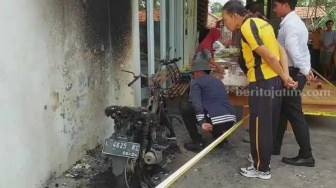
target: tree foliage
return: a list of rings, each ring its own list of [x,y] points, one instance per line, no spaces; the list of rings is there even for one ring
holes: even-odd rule
[[[211,4],[210,8],[212,13],[216,14],[217,13],[221,13],[222,9],[223,4],[222,6],[222,4],[218,2],[215,2]]]
[[[144,0],[138,0],[139,6],[139,10],[145,10],[146,8],[146,1]]]
[[[222,17],[222,13],[221,12],[219,13],[214,13],[214,15],[221,19]]]

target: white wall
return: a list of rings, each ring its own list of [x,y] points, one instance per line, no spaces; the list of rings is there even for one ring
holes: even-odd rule
[[[188,32],[186,36],[184,31],[183,30],[184,36],[184,65],[189,65],[189,56],[194,54],[198,43],[197,26],[197,1],[191,0],[187,0],[188,8],[188,13],[186,16],[186,10],[184,10],[184,28],[186,24],[188,26],[187,30]]]
[[[107,54],[98,50],[96,54],[88,51],[86,41],[83,5],[74,0],[47,1],[31,0],[0,0],[0,7],[0,118],[0,188],[31,188],[38,187],[65,170],[76,161],[85,154],[86,150],[96,147],[104,138],[112,133],[111,120],[104,116],[104,107],[117,102],[113,94],[117,92],[122,94],[117,100],[119,104],[134,104],[133,91],[125,85],[130,79],[130,75],[121,74],[117,81],[113,80],[114,76],[111,76],[118,67],[113,65]],[[132,50],[130,46],[130,51],[118,66],[123,66],[128,69],[133,69]]]

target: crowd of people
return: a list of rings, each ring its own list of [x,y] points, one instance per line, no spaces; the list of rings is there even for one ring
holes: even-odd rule
[[[250,95],[256,91],[295,90],[301,92],[307,82],[315,79],[312,69],[319,63],[327,66],[334,50],[336,42],[335,36],[331,30],[333,22],[328,20],[327,25],[328,30],[322,33],[319,29],[313,37],[314,50],[311,55],[308,46],[309,35],[308,30],[301,18],[294,11],[298,0],[274,0],[274,9],[276,16],[282,19],[279,31],[275,33],[275,30],[266,18],[261,8],[254,4],[244,6],[240,0],[230,0],[222,7],[222,22],[225,27],[240,37],[239,45],[241,49],[239,64],[246,76],[249,83],[249,100],[250,116],[249,122],[250,150],[247,158],[252,164],[240,169],[240,174],[246,177],[265,179],[271,179],[271,168],[270,163],[272,155],[280,155],[283,138],[288,121],[291,123],[295,137],[300,149],[295,157],[283,157],[281,161],[289,165],[315,167],[315,160],[313,156],[310,141],[309,129],[302,110],[302,100],[300,95],[290,95],[291,91],[281,96],[259,95]],[[220,39],[220,33],[217,28],[200,30],[199,42],[190,71],[192,78],[188,102],[182,109],[181,114],[192,141],[183,146],[189,151],[200,152],[205,146],[201,135],[197,128],[198,124],[202,130],[212,133],[214,140],[231,128],[236,122],[235,112],[229,100],[225,86],[221,80],[211,75],[211,71],[217,71],[224,76],[224,69],[214,59],[214,51],[212,44]],[[228,144],[227,138],[220,145]],[[318,46],[315,41],[319,41]]]
[[[311,58],[311,60],[312,68],[316,70],[321,73],[324,77],[330,80],[333,80],[335,75],[336,53],[335,47],[336,41],[336,30],[333,30],[334,21],[332,20],[328,20],[325,25],[327,27],[324,29],[321,27],[317,27],[314,32],[311,33],[309,37],[312,43]]]

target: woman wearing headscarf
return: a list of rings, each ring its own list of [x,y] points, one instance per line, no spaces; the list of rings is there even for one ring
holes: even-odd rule
[[[223,73],[224,72],[224,68],[214,61],[214,50],[213,46],[214,42],[220,39],[221,38],[221,34],[219,30],[215,28],[211,28],[209,32],[205,37],[200,43],[196,49],[194,60],[199,59],[203,59],[207,60],[210,66],[218,71]]]

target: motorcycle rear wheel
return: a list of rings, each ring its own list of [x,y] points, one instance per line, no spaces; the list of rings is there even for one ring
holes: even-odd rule
[[[137,176],[136,178],[136,174],[131,173],[124,170],[125,171],[121,174],[115,177],[116,179],[116,188],[141,188],[140,181],[140,180]]]
[[[150,188],[153,186],[148,185],[148,182],[144,181],[142,174],[140,171],[140,164],[138,163],[136,163],[134,167],[133,165],[134,170],[132,173],[128,168],[124,168],[123,173],[117,176],[115,176],[116,180],[116,188]]]

